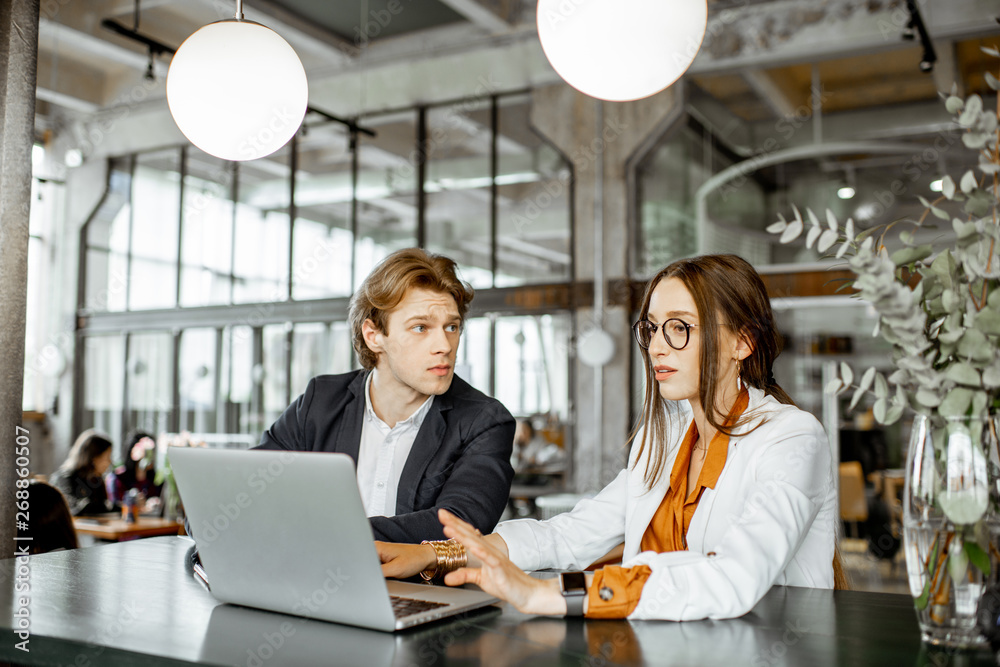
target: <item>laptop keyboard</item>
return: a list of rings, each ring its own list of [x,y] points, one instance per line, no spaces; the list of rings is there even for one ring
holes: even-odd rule
[[[448,606],[448,604],[424,600],[420,600],[396,596],[390,596],[390,598],[395,618],[403,618],[415,614],[434,609]]]

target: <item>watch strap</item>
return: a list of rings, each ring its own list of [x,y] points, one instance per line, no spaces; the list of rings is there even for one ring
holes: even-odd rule
[[[585,585],[567,588],[566,579],[563,574],[581,574],[583,573],[562,573],[560,576],[560,584],[561,592],[566,604],[567,609],[566,616],[584,616],[584,603],[588,593]]]

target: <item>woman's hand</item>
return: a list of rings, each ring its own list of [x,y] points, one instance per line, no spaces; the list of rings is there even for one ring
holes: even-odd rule
[[[383,575],[388,578],[396,578],[401,579],[411,577],[437,564],[436,553],[431,545],[406,544],[375,541],[376,550],[382,565]]]
[[[447,537],[457,539],[468,551],[471,563],[478,560],[480,567],[466,567],[446,575],[444,580],[447,585],[456,586],[466,583],[474,583],[488,593],[511,603],[515,608],[524,613],[559,615],[566,614],[566,604],[558,588],[558,579],[540,580],[529,576],[511,562],[502,550],[487,540],[472,526],[446,510],[440,508],[438,515]]]

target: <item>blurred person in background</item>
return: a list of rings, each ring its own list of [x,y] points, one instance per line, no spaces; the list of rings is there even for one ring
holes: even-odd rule
[[[155,467],[156,445],[154,437],[147,432],[137,430],[130,433],[126,441],[125,460],[107,479],[109,498],[113,503],[121,503],[129,491],[133,489],[137,490],[142,503],[142,511],[147,512],[153,511],[159,507],[162,486],[155,483],[156,471]]]
[[[109,499],[105,484],[104,477],[111,465],[112,443],[109,438],[93,429],[88,429],[79,436],[73,445],[65,462],[50,477],[49,482],[63,494],[73,516],[111,512],[115,508]]]
[[[42,481],[32,481],[27,488],[27,501],[31,517],[27,524],[27,530],[18,530],[18,537],[27,538],[23,543],[28,545],[29,554],[38,554],[61,550],[78,548],[79,544],[68,505],[61,492],[54,487]]]

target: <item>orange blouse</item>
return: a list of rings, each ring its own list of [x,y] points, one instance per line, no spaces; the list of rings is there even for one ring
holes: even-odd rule
[[[693,420],[679,448],[671,473],[669,489],[647,528],[640,542],[640,550],[660,553],[687,550],[686,535],[691,519],[706,488],[714,488],[727,460],[729,436],[718,431],[708,446],[708,452],[694,488],[688,491],[688,474],[692,453],[699,436],[696,424]],[[588,610],[585,616],[593,618],[621,618],[629,615],[638,604],[642,589],[651,572],[647,565],[629,568],[607,567],[597,571],[588,592]],[[723,425],[727,428],[737,421],[746,409],[749,401],[748,392],[744,388]]]

